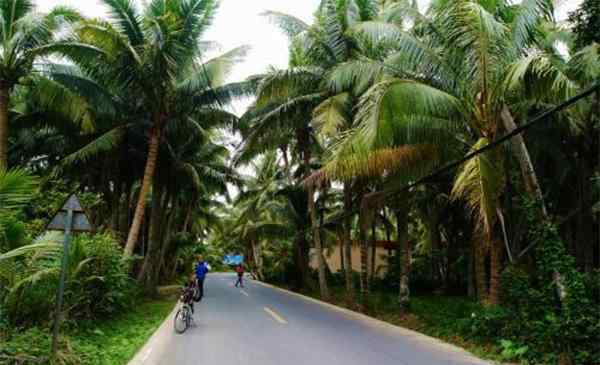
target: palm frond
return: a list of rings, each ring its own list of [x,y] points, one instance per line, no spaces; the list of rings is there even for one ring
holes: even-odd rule
[[[0,16],[2,20],[2,33],[3,39],[10,39],[17,30],[14,25],[19,20],[33,10],[34,6],[33,1],[29,0],[5,0],[0,2]]]
[[[70,165],[79,162],[85,162],[94,157],[100,154],[112,151],[119,146],[126,134],[126,128],[123,126],[119,126],[101,135],[77,151],[64,158],[62,162],[65,165]]]
[[[344,33],[344,26],[340,21],[337,10],[336,5],[334,0],[325,0],[322,10],[322,22],[323,32],[319,38],[322,38],[322,45],[324,45],[329,53],[333,56],[333,59],[339,62],[345,60],[348,54],[348,47]]]
[[[91,106],[83,97],[73,92],[63,85],[53,80],[43,77],[39,77],[34,80],[35,87],[29,92],[28,97],[35,102],[40,111],[55,113],[63,117],[76,125],[80,126],[83,131],[90,132],[95,129],[94,116]]]
[[[111,19],[120,31],[127,35],[129,41],[134,47],[140,45],[144,42],[144,35],[142,29],[141,18],[135,5],[135,2],[131,0],[102,0],[103,3],[109,8]]]
[[[504,83],[505,88],[509,91],[513,91],[521,90],[523,94],[531,98],[541,100],[550,96],[554,100],[565,100],[571,97],[577,93],[578,85],[565,73],[568,71],[567,65],[554,58],[550,57],[546,53],[534,52],[529,55],[520,59],[509,67]]]
[[[201,64],[194,65],[192,72],[177,88],[184,91],[183,92],[191,94],[196,94],[211,88],[222,86],[232,70],[234,66],[241,62],[247,54],[249,47],[245,46],[241,46]]]
[[[290,39],[294,38],[301,33],[307,31],[310,26],[300,19],[291,15],[275,11],[267,11],[261,14],[261,15],[266,17],[274,24],[279,27],[286,36]]]
[[[319,179],[347,181],[357,177],[368,178],[377,178],[392,174],[402,174],[408,179],[415,179],[424,175],[438,165],[441,157],[438,149],[433,145],[415,145],[376,149],[377,150],[361,149],[355,147],[353,151],[344,150],[344,154],[338,154],[331,160],[326,163],[323,169],[323,175],[313,177]]]
[[[380,81],[386,72],[386,66],[380,62],[367,59],[353,60],[339,64],[332,69],[328,75],[326,82],[328,86],[334,93],[338,93],[346,91],[351,91],[356,95],[361,95],[370,87],[378,81]]]
[[[186,0],[181,1],[180,10],[180,15],[183,20],[182,34],[185,39],[182,44],[191,50],[189,51],[198,49],[199,45],[198,40],[212,23],[219,5],[219,1],[215,0]]]
[[[50,64],[46,73],[51,79],[85,98],[92,105],[98,114],[114,116],[117,108],[113,99],[113,95],[95,79],[87,75],[79,67],[68,65]]]
[[[390,79],[376,85],[362,97],[359,106],[359,110],[356,117],[359,130],[357,136],[363,144],[372,148],[385,148],[404,144],[425,143],[434,143],[439,144],[441,137],[446,143],[452,132],[464,127],[460,101],[453,96],[433,87],[413,81],[397,79]]]
[[[63,56],[75,61],[80,61],[80,60],[88,62],[95,60],[99,57],[102,57],[106,55],[102,50],[94,46],[76,41],[59,41],[40,46],[27,51],[26,56],[32,58],[40,56],[45,56],[56,55]]]
[[[590,84],[599,80],[600,78],[600,44],[593,43],[574,54],[567,64],[567,71],[571,78],[578,81],[583,85]]]
[[[542,20],[551,20],[553,16],[554,6],[554,1],[550,0],[523,0],[516,8],[516,14],[510,26],[514,45],[518,51],[523,49],[534,40],[536,29]]]
[[[52,241],[44,238],[45,242],[35,243],[30,245],[24,246],[18,248],[0,255],[0,261],[11,259],[22,256],[32,254],[40,255],[40,252],[49,253],[56,253],[61,251],[62,247],[59,242],[54,240],[57,236],[54,236]]]
[[[334,136],[341,130],[349,128],[352,123],[352,119],[351,110],[352,108],[350,95],[347,93],[341,93],[327,99],[314,109],[313,114],[313,124],[324,136]]]
[[[258,88],[256,106],[263,107],[271,103],[280,101],[284,101],[295,96],[305,94],[307,90],[314,90],[321,82],[323,75],[323,70],[317,67],[298,67],[285,70],[277,70],[271,72],[261,79]]]
[[[24,206],[31,198],[38,185],[38,181],[28,172],[22,169],[16,169],[12,170],[0,170],[0,210],[5,212],[11,210],[18,209]]]
[[[482,233],[491,234],[497,219],[497,209],[499,205],[499,199],[504,190],[505,178],[503,168],[498,157],[498,150],[478,155],[466,162],[461,168],[455,180],[451,195],[452,200],[463,199],[471,210],[478,223],[478,227]],[[489,144],[488,139],[482,138],[473,146],[473,150],[477,150]]]

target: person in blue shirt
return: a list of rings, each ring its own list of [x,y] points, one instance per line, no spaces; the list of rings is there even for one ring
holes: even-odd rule
[[[204,281],[208,272],[209,272],[210,268],[207,262],[204,261],[202,256],[198,255],[196,265],[195,267],[196,279],[198,287],[198,295],[196,298],[197,302],[201,301],[204,294]]]

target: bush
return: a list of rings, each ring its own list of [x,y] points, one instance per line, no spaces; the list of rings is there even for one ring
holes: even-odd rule
[[[129,275],[130,262],[123,259],[121,247],[113,237],[108,234],[101,234],[97,235],[80,235],[74,240],[71,252],[77,264],[76,268],[71,265],[73,275],[68,282],[66,301],[72,308],[70,313],[71,317],[80,317],[91,318],[112,314],[132,305],[137,293],[135,284]]]
[[[532,213],[528,217],[530,227],[529,238],[536,246],[534,270],[530,273],[519,267],[509,267],[502,275],[502,307],[483,308],[470,319],[471,336],[475,337],[500,339],[504,356],[514,355],[515,359],[552,364],[560,363],[566,357],[576,364],[596,364],[600,356],[600,302],[598,296],[598,275],[585,275],[576,270],[574,260],[566,251],[555,227],[552,223],[538,220]],[[553,277],[555,271],[560,273],[566,294],[562,301],[557,294],[557,284]],[[528,211],[537,211],[530,206]]]
[[[88,318],[99,317],[114,313],[129,305],[135,297],[135,285],[128,275],[130,263],[122,259],[121,249],[117,242],[107,233],[97,235],[80,235],[75,237],[70,248],[64,306],[69,318]],[[57,246],[61,241],[60,237],[45,246],[33,249],[26,255],[17,257],[5,263],[12,273],[7,292],[4,298],[4,303],[10,322],[17,325],[26,326],[45,324],[49,321],[55,307],[55,299],[62,258],[62,250]]]

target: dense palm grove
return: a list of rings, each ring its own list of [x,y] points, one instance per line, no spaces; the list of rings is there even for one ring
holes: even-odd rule
[[[600,90],[553,114],[507,142],[473,155],[453,169],[438,169],[487,146],[547,110],[597,85],[600,76],[599,1],[586,0],[566,24],[557,21],[553,0],[435,0],[424,10],[411,0],[322,0],[311,25],[290,15],[274,12],[264,13],[289,39],[289,66],[228,84],[229,73],[248,51],[243,47],[213,57],[213,43],[202,37],[218,12],[218,0],[152,0],[140,8],[131,0],[103,0],[109,19],[89,19],[64,6],[42,15],[29,0],[0,0],[0,309],[0,340],[50,323],[62,252],[61,234],[45,232],[45,225],[70,194],[76,191],[92,220],[94,233],[77,236],[71,249],[66,298],[67,320],[102,318],[125,308],[143,293],[154,296],[157,285],[177,282],[191,266],[194,254],[202,253],[217,267],[223,254],[243,253],[254,276],[329,300],[376,315],[385,301],[385,310],[410,317],[413,301],[424,296],[470,304],[454,335],[485,345],[506,360],[569,364],[600,364],[600,252],[598,163],[600,144]],[[230,102],[251,97],[252,104],[241,118],[230,111]],[[387,242],[386,265],[376,265],[379,241]],[[338,255],[342,270],[332,273],[326,258]],[[358,270],[353,270],[352,247],[359,247]]]

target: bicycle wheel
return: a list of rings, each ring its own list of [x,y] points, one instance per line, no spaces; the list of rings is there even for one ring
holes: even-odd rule
[[[176,333],[181,334],[185,332],[189,326],[190,318],[189,308],[185,305],[184,304],[177,312],[174,319],[174,328]]]
[[[193,319],[193,314],[190,306],[188,305],[186,305],[187,311],[186,321],[188,329],[190,327],[191,327]]]

